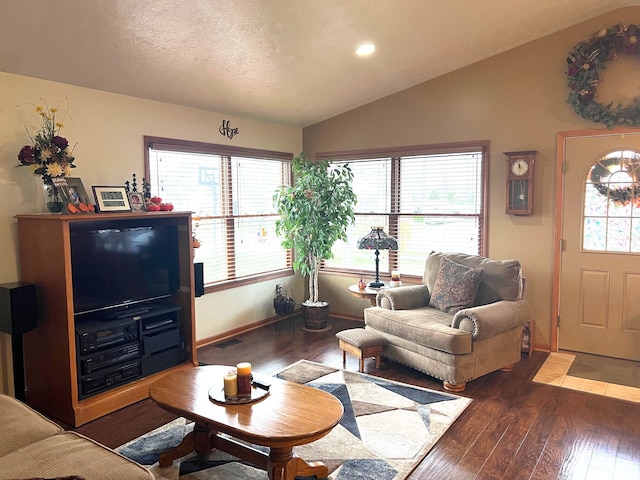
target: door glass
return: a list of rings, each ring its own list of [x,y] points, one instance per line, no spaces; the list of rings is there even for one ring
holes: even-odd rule
[[[589,171],[585,186],[582,249],[591,251],[640,253],[640,153],[626,150],[611,152],[594,163]]]

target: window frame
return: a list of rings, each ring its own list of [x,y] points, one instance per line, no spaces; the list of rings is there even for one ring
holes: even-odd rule
[[[399,160],[403,157],[465,153],[476,151],[481,152],[481,189],[478,237],[478,245],[479,255],[485,256],[488,251],[488,215],[489,175],[488,171],[490,142],[487,140],[391,147],[378,149],[367,149],[344,151],[320,152],[315,156],[319,160],[325,159],[335,162],[345,162],[380,158],[391,159],[390,200],[389,213],[385,214],[389,221],[389,235],[398,237],[398,222],[400,217],[412,215],[398,212],[400,198],[398,193],[400,182]],[[374,268],[366,270],[326,266],[323,262],[320,272],[328,274],[350,276],[365,276],[375,273]],[[398,250],[388,250],[388,270],[380,266],[380,277],[389,277],[388,271],[399,270],[398,261]],[[423,276],[412,274],[402,274],[403,278],[420,280]],[[456,216],[451,213],[445,216]],[[467,214],[459,216],[470,216]]]
[[[225,157],[246,157],[255,159],[276,160],[289,163],[289,180],[292,181],[291,162],[293,154],[289,152],[283,152],[194,141],[152,136],[144,136],[144,172],[146,180],[150,178],[150,149],[207,154]],[[277,278],[287,277],[294,274],[292,266],[292,250],[286,250],[286,263],[287,267],[270,271],[253,274],[237,278],[229,278],[211,283],[205,284],[205,294],[213,292],[261,282]],[[236,215],[232,212],[225,215],[227,224],[233,224],[236,219],[246,217],[246,215]],[[234,259],[234,242],[227,242],[229,258]],[[229,190],[233,187],[230,177],[226,183]],[[232,197],[230,196],[222,201],[229,202]]]

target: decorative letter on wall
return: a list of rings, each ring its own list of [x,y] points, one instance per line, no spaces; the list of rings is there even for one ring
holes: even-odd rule
[[[219,131],[221,135],[226,136],[230,139],[231,139],[240,132],[238,128],[231,128],[230,125],[230,121],[228,120],[223,120],[221,125],[219,129]]]

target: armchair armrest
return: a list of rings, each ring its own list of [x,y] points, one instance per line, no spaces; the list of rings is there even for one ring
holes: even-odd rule
[[[389,310],[404,310],[427,306],[429,304],[430,294],[427,285],[410,285],[408,286],[403,286],[390,289],[383,289],[378,292],[376,298],[376,305]]]
[[[494,303],[463,309],[455,314],[452,321],[452,327],[458,329],[470,332],[474,341],[489,338],[501,333],[525,324],[529,321],[531,313],[529,304],[523,300],[509,301],[503,300]]]

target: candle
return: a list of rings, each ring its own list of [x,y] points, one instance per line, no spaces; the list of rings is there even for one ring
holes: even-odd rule
[[[244,375],[246,376],[251,374],[251,363],[247,362],[241,362],[243,363],[238,363],[236,368],[238,377],[239,376]]]
[[[397,287],[402,286],[402,283],[400,279],[400,272],[395,270],[391,271],[391,278],[390,287]]]
[[[238,363],[236,368],[237,372],[237,383],[238,395],[251,395],[251,364],[247,362],[241,362],[243,363]]]
[[[238,389],[237,376],[234,374],[228,374],[224,376],[224,393],[226,397],[232,397],[238,395]]]

